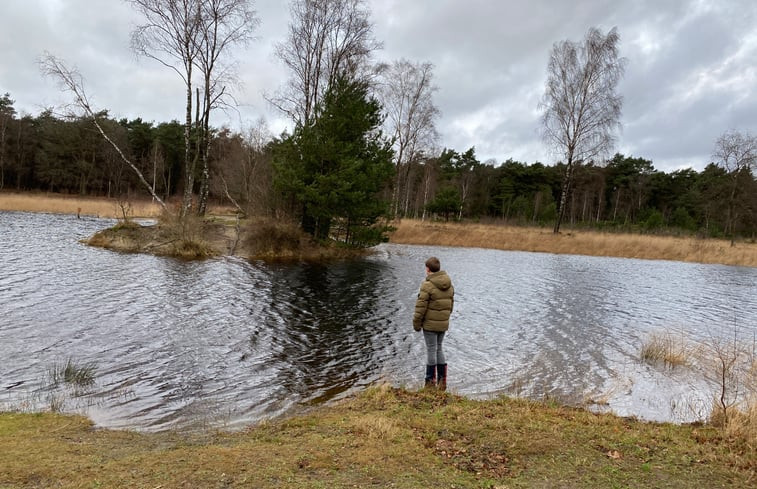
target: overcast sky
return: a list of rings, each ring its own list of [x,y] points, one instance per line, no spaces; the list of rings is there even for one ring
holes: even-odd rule
[[[590,26],[606,31],[617,26],[621,39],[620,54],[628,60],[619,91],[624,96],[623,125],[615,151],[652,160],[657,169],[669,172],[686,166],[701,170],[710,160],[716,138],[728,129],[757,134],[757,0],[371,0],[376,38],[385,44],[375,58],[386,62],[402,58],[434,64],[435,102],[442,112],[438,125],[441,146],[463,151],[474,145],[480,161],[512,159],[553,164],[557,159],[539,139],[539,101],[543,94],[549,53],[554,43],[565,39],[580,41]],[[52,80],[41,77],[37,62],[45,50],[78,68],[84,77],[90,98],[97,109],[108,109],[113,116],[160,122],[183,119],[184,95],[179,76],[152,60],[135,56],[129,49],[130,32],[141,20],[128,4],[119,0],[0,0],[0,93],[9,92],[19,112],[37,115],[44,107],[58,106],[69,100]],[[288,124],[262,97],[282,85],[288,75],[272,54],[274,44],[283,40],[289,20],[288,3],[282,0],[259,0],[255,3],[260,21],[256,41],[237,55],[244,85],[235,90],[240,112],[216,115],[212,125],[251,126],[262,116],[276,135]]]

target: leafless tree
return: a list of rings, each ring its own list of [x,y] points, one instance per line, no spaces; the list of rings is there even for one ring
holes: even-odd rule
[[[567,40],[555,44],[552,49],[548,65],[548,73],[545,91],[540,107],[543,111],[542,120],[542,135],[546,143],[559,151],[566,164],[558,213],[553,232],[558,233],[565,213],[575,165],[608,154],[615,141],[614,131],[620,128],[620,118],[622,107],[622,97],[616,93],[616,87],[624,72],[626,60],[619,57],[619,35],[615,27],[605,35],[595,28],[590,28],[581,44]]]
[[[198,151],[202,165],[202,174],[198,213],[204,215],[207,207],[209,184],[210,115],[212,110],[225,103],[224,97],[228,95],[228,86],[236,82],[236,74],[235,65],[226,58],[234,46],[247,44],[253,37],[253,32],[259,22],[250,0],[202,0],[201,5],[199,47],[196,62],[203,78],[203,90],[201,115],[198,124]]]
[[[132,47],[135,52],[156,60],[176,72],[182,79],[186,92],[185,121],[184,135],[185,139],[184,166],[185,176],[182,216],[191,209],[195,175],[198,159],[202,165],[202,173],[198,214],[203,215],[207,207],[209,171],[208,161],[210,113],[220,105],[227,94],[227,85],[235,80],[233,63],[225,62],[224,58],[234,46],[248,42],[258,21],[251,0],[127,0],[144,16],[145,22],[132,32]],[[196,136],[194,155],[192,149],[193,76],[196,68],[202,79],[202,97],[198,88],[194,107]]]
[[[402,58],[389,66],[381,73],[379,89],[382,104],[387,117],[385,123],[394,143],[396,171],[397,175],[392,199],[393,213],[397,214],[399,210],[404,188],[405,200],[409,199],[410,186],[409,181],[411,165],[429,148],[434,144],[438,137],[434,120],[439,116],[440,112],[433,102],[433,94],[437,88],[432,85],[432,75],[433,65],[429,63],[414,63]]]
[[[184,134],[185,144],[184,159],[185,181],[184,195],[181,208],[181,216],[186,215],[191,208],[196,160],[191,151],[192,114],[193,102],[193,70],[201,45],[201,0],[125,0],[134,6],[144,17],[145,23],[137,27],[132,33],[131,46],[136,53],[153,59],[176,72],[184,82],[186,99]]]
[[[214,151],[218,158],[218,164],[214,168],[214,190],[224,194],[231,203],[243,214],[263,215],[270,210],[270,190],[272,186],[272,169],[271,154],[267,147],[272,138],[265,122],[261,119],[254,126],[250,127],[242,134],[232,134],[227,131],[222,131],[214,141]]]
[[[97,129],[106,141],[113,147],[120,157],[135,173],[140,181],[164,210],[168,212],[166,204],[158,197],[153,188],[136,165],[126,156],[114,139],[107,134],[98,118],[98,113],[94,111],[86,95],[83,78],[77,70],[67,67],[62,61],[47,52],[40,61],[40,66],[43,74],[56,78],[64,90],[70,92],[74,98],[74,105],[83,110],[87,118],[91,119]]]
[[[746,185],[753,183],[753,171],[757,166],[757,137],[734,130],[725,132],[716,140],[713,158],[726,172],[730,180],[728,192],[728,210],[726,218],[727,231],[731,237],[731,245],[734,245],[736,225],[739,215],[739,202],[745,191]]]
[[[268,100],[299,126],[311,125],[318,117],[317,112],[320,100],[338,76],[349,75],[351,79],[368,75],[368,62],[373,51],[381,48],[381,43],[373,39],[373,26],[370,20],[370,12],[365,0],[292,0],[290,7],[291,17],[287,40],[276,46],[276,55],[292,73],[286,86]]]

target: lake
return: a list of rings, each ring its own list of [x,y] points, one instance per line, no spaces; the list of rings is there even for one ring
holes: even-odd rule
[[[0,212],[0,409],[43,410],[53,406],[67,412],[87,414],[99,426],[143,430],[237,428],[265,419],[294,413],[352,394],[380,381],[413,389],[422,387],[425,357],[422,335],[412,330],[412,312],[427,256],[437,255],[456,286],[456,300],[445,348],[449,364],[449,391],[482,400],[506,394],[580,404],[594,401],[595,408],[651,420],[686,422],[706,416],[715,387],[695,371],[651,366],[639,361],[641,346],[652,333],[669,332],[703,343],[740,336],[752,341],[757,331],[757,268],[461,248],[383,244],[369,257],[324,265],[251,262],[231,257],[192,262],[92,248],[78,242],[115,221],[64,215]],[[69,361],[94,367],[95,383],[82,389],[51,383],[52,371]]]

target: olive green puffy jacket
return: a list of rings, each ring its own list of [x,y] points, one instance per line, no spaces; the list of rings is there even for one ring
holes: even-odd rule
[[[413,326],[416,331],[425,330],[438,332],[447,331],[449,326],[449,318],[452,312],[454,303],[454,289],[449,276],[442,270],[437,272],[429,274],[421,285],[415,307],[413,318]]]

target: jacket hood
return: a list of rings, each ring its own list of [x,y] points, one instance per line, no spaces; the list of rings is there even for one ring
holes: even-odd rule
[[[445,271],[442,270],[428,275],[426,279],[431,282],[434,286],[443,291],[448,289],[452,286],[450,277],[447,275]]]

